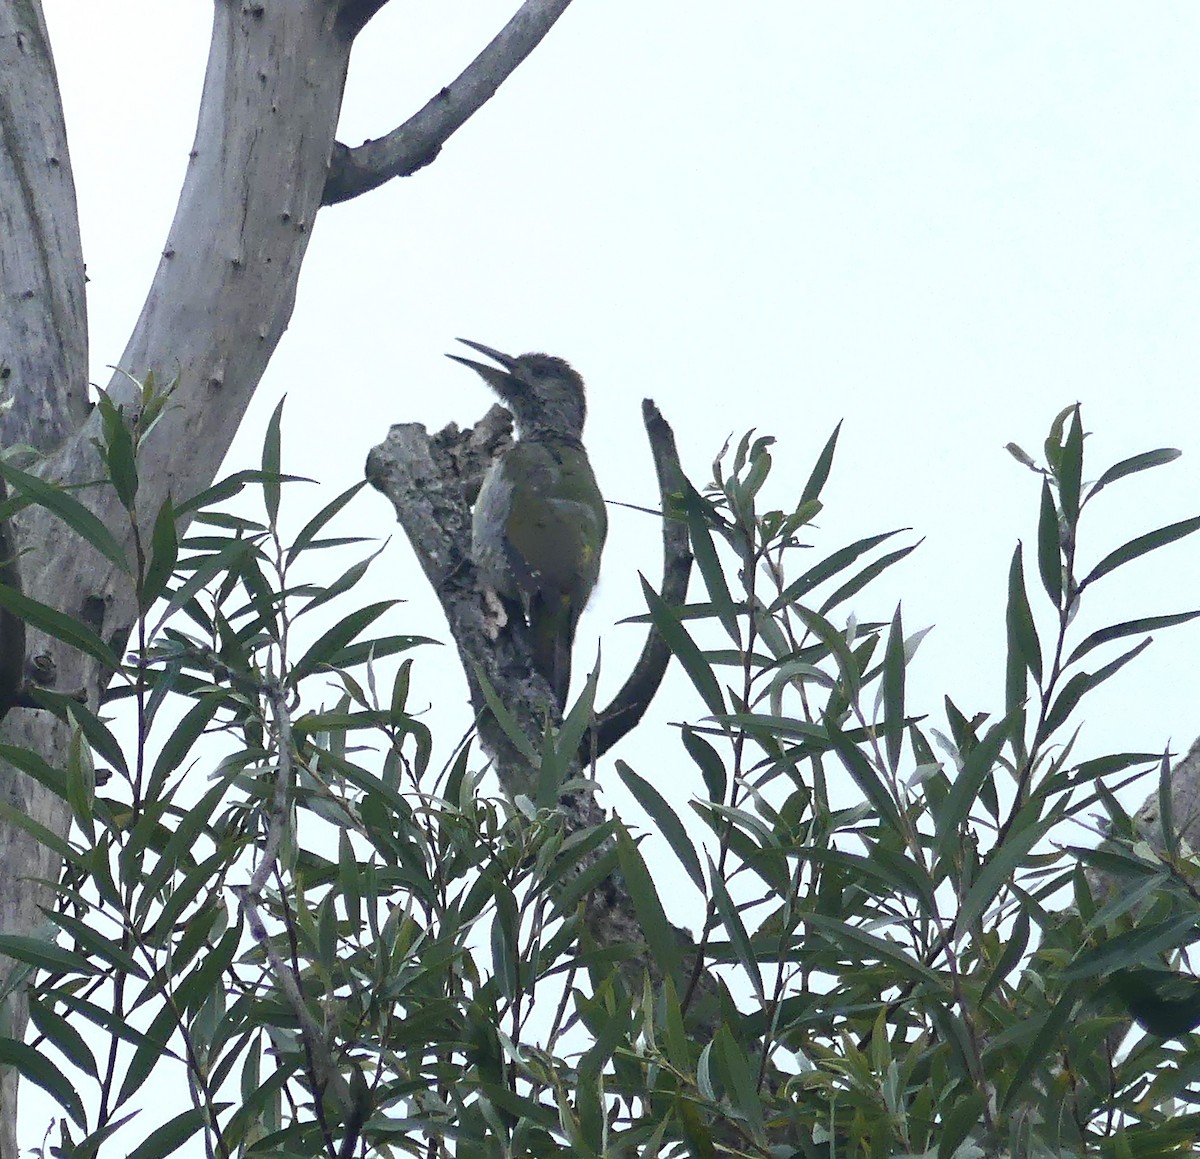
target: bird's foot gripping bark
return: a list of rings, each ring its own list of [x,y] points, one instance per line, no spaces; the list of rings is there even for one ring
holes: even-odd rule
[[[490,640],[495,641],[508,626],[511,618],[508,604],[494,589],[485,588],[483,592],[483,599],[485,607],[485,613],[484,632]]]

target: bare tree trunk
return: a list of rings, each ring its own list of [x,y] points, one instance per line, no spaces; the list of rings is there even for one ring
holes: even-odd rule
[[[165,499],[186,500],[211,482],[292,313],[301,266],[320,205],[353,196],[426,163],[540,41],[570,0],[527,0],[473,63],[418,114],[393,130],[385,153],[348,149],[334,141],[353,39],[387,0],[289,0],[271,3],[215,0],[212,42],[190,164],[159,267],[119,366],[139,380],[151,371],[159,383],[178,380],[171,405],[142,450],[137,519],[147,531]],[[3,447],[26,442],[47,456],[39,469],[51,481],[80,485],[100,475],[87,408],[87,357],[83,262],[60,97],[40,0],[0,0],[0,385],[13,404],[0,418]],[[136,619],[131,586],[118,569],[38,508],[18,521],[27,594],[89,622],[120,653]],[[57,879],[58,859],[22,829],[0,822],[0,931],[36,930],[51,893],[36,881]],[[8,766],[0,766],[0,800],[61,836],[69,828],[69,811],[59,798]],[[46,715],[14,710],[4,721],[6,737],[60,763],[65,731]],[[108,676],[97,664],[45,640],[31,640],[31,650],[53,654],[60,689],[86,688],[94,704]],[[90,487],[77,491],[131,555],[132,529],[111,488]],[[0,1082],[0,1159],[16,1159],[16,1076],[7,1071]],[[116,374],[107,388],[117,401],[134,407],[136,390],[125,374]],[[27,1013],[19,996],[7,1011],[6,1033],[21,1038]]]
[[[151,437],[142,460],[138,518],[148,526],[168,495],[182,501],[211,482],[293,310],[298,275],[324,189],[352,40],[338,25],[337,7],[322,0],[294,0],[286,4],[218,3],[196,137],[179,204],[157,272],[120,366],[139,378],[152,370],[160,383],[179,377],[174,402]],[[6,2],[0,16],[4,101],[12,114],[4,122],[4,214],[15,223],[6,231],[2,272],[6,306],[0,319],[0,350],[15,352],[7,386],[16,403],[4,421],[4,442],[30,441],[44,449],[61,444],[44,465],[48,479],[76,484],[97,477],[100,468],[90,441],[94,423],[81,421],[86,388],[86,337],[80,245],[57,86],[41,13],[34,4]],[[26,588],[33,597],[90,621],[117,648],[123,647],[136,617],[131,587],[117,569],[44,512],[34,510],[20,523]],[[50,894],[33,879],[55,880],[58,858],[22,831],[5,827],[0,842],[0,929],[35,929]],[[70,822],[64,802],[29,779],[4,766],[0,771],[2,799],[59,834]],[[37,747],[51,763],[61,749],[61,728],[45,715],[17,711],[8,716],[11,739]],[[61,688],[86,687],[95,699],[105,675],[97,665],[53,646]],[[111,489],[99,486],[79,493],[128,550],[132,533]],[[0,1088],[0,1156],[16,1156],[16,1082],[10,1072]],[[108,389],[132,406],[133,384],[117,374]],[[22,1035],[25,1009],[14,1009],[8,1033]]]
[[[86,407],[87,345],[83,263],[73,183],[59,93],[44,20],[38,6],[5,3],[0,6],[0,308],[0,373],[5,397],[13,400],[12,408],[0,420],[5,444],[26,441],[43,450],[56,446],[78,426]],[[25,879],[55,877],[58,861],[17,827],[0,826],[0,873],[8,888],[0,889],[0,930],[26,932],[38,923],[37,906],[47,894]],[[0,800],[62,830],[66,820],[51,794],[7,766],[0,765]],[[16,1156],[16,1074],[10,1071],[0,1076],[0,1157]],[[18,995],[8,1010],[8,1033],[20,1036],[27,1020],[23,996]],[[10,713],[9,737],[25,743],[29,738],[29,721]],[[52,749],[53,737],[47,735],[42,744]]]
[[[386,149],[348,149],[334,139],[353,39],[387,0],[216,1],[212,40],[191,161],[159,267],[120,366],[138,379],[151,372],[160,383],[178,379],[170,407],[143,448],[137,519],[148,530],[166,498],[187,499],[211,483],[291,315],[301,267],[320,205],[350,198],[430,162],[449,136],[490,97],[565,11],[571,0],[527,0],[463,73],[385,139]],[[0,353],[0,384],[13,404],[0,418],[2,446],[26,442],[47,456],[41,468],[47,479],[80,485],[100,475],[86,399],[87,357],[83,259],[61,101],[40,0],[0,0]],[[85,619],[120,652],[135,622],[132,589],[115,567],[39,509],[31,509],[19,522],[26,590],[37,599]],[[0,821],[0,931],[35,930],[51,895],[43,884],[58,877],[58,857],[19,828]],[[17,771],[0,764],[0,800],[61,836],[71,823],[64,802]],[[61,727],[44,715],[14,710],[4,721],[6,738],[35,748],[53,764],[65,738]],[[94,704],[109,673],[50,642],[32,641],[32,649],[53,653],[61,688],[86,687]],[[77,492],[129,552],[134,538],[125,515],[109,488],[93,487]],[[10,1070],[0,1076],[0,1159],[17,1159],[17,1079]],[[19,994],[1,1014],[7,1034],[23,1037],[27,1012]],[[137,392],[122,373],[107,388],[118,401],[134,406]]]

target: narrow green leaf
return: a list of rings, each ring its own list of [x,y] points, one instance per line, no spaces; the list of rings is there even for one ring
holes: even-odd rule
[[[178,556],[178,544],[176,530],[176,517],[169,495],[161,505],[156,517],[151,539],[151,551],[141,590],[141,605],[145,612],[163,593],[174,571]]]
[[[751,440],[755,431],[751,429],[743,434],[736,449],[732,468],[734,475],[740,474],[750,453]]]
[[[66,861],[78,865],[81,855],[73,849],[68,842],[24,812],[15,808],[6,801],[0,800],[0,818],[4,823],[16,826],[22,829],[40,843]]]
[[[102,390],[97,403],[97,409],[101,412],[104,428],[103,455],[109,479],[123,507],[131,513],[135,508],[138,480],[133,439],[129,424],[120,409],[112,404]]]
[[[203,734],[222,702],[222,697],[215,695],[199,697],[180,721],[162,747],[150,775],[148,794],[151,800],[156,799],[160,794],[168,776],[182,765],[188,758],[196,742]]]
[[[765,741],[795,737],[812,742],[823,751],[830,747],[827,728],[807,720],[759,713],[730,713],[715,718],[719,724],[744,729]],[[854,739],[864,738],[869,734],[860,728],[846,733]],[[884,728],[878,727],[871,732],[876,735],[883,734]]]
[[[588,674],[583,688],[567,713],[555,740],[555,747],[564,757],[580,752],[587,729],[595,721],[595,698],[601,671],[600,656],[600,649],[598,644],[596,659]],[[568,767],[564,766],[563,775],[566,775]]]
[[[591,1080],[596,1079],[610,1062],[616,1050],[629,1040],[630,1032],[634,1027],[632,1012],[628,1010],[620,1010],[611,1013],[604,1009],[603,1022],[591,1046],[581,1055],[578,1066],[578,1072],[581,1077]],[[604,1008],[598,1001],[592,1008],[598,1012]]]
[[[738,609],[726,583],[723,569],[714,544],[709,524],[710,514],[705,501],[686,480],[683,501],[693,555],[710,598],[712,606],[727,634],[736,646],[741,647],[741,638],[737,615]]]
[[[1029,941],[1030,931],[1030,920],[1026,910],[1022,909],[1018,914],[1012,929],[1004,943],[1004,948],[992,972],[988,977],[979,996],[978,1003],[981,1008],[993,992],[1021,962]]]
[[[1015,549],[1010,566],[1008,590],[1007,617],[1008,646],[1011,654],[1015,652],[1040,686],[1042,678],[1043,664],[1041,648],[1026,591],[1023,568],[1022,546],[1019,542]],[[1016,705],[1025,702],[1022,694],[1007,705],[1005,710],[1011,712]]]
[[[540,760],[536,766],[536,778],[533,795],[534,804],[540,809],[552,809],[562,796],[562,791],[575,750],[558,748],[554,742],[552,727],[547,720],[545,734],[542,739]]]
[[[462,787],[470,767],[471,749],[471,742],[469,736],[462,744],[452,763],[446,776],[446,781],[442,796],[444,800],[456,805],[460,802]]]
[[[804,573],[789,585],[772,603],[769,610],[774,612],[792,604],[817,586],[846,568],[862,555],[906,528],[865,538],[837,551]]]
[[[67,799],[72,809],[74,820],[88,840],[89,845],[95,845],[94,808],[95,786],[95,773],[91,750],[84,740],[81,731],[77,729],[72,732],[67,751]]]
[[[918,548],[923,540],[884,555],[875,560],[836,590],[821,603],[819,610],[822,615],[827,615],[833,608],[851,598],[866,587],[886,570],[909,555]]]
[[[323,586],[292,618],[297,619],[301,616],[329,602],[354,588],[366,574],[373,561],[383,551],[382,547],[367,558],[355,562],[335,580],[327,586]]]
[[[186,552],[199,553],[219,550],[232,539],[242,539],[252,543],[261,543],[267,536],[270,530],[265,523],[227,512],[203,510],[194,515],[192,525],[194,529],[209,527],[222,529],[230,533],[226,535],[200,535],[194,530],[179,544]],[[186,557],[181,566],[186,566],[193,557]]]
[[[254,553],[255,548],[253,544],[243,539],[226,540],[223,547],[217,553],[186,559],[178,564],[178,571],[191,571],[191,576],[178,588],[170,592],[167,606],[159,620],[160,624],[165,622],[173,612],[183,607],[218,576],[240,574],[243,560]]]
[[[336,664],[339,652],[353,641],[365,628],[399,601],[387,600],[370,604],[349,614],[322,635],[309,649],[288,675],[288,687],[296,687],[302,679],[326,665]]]
[[[53,973],[62,972],[78,975],[89,976],[99,972],[83,956],[54,942],[28,935],[0,934],[0,953],[19,961]]]
[[[88,627],[74,618],[24,595],[13,588],[0,585],[0,605],[10,611],[35,628],[87,654],[108,668],[115,669],[119,667],[119,659],[104,642]]]
[[[881,894],[899,891],[914,897],[928,897],[931,893],[927,879],[916,864],[901,857],[895,862],[890,861],[879,846],[875,846],[870,857],[834,849],[807,845],[787,849],[788,856],[807,861],[826,870],[831,868],[843,871],[836,876],[838,880],[868,883]]]
[[[1194,944],[1200,919],[1194,913],[1175,916],[1164,921],[1139,926],[1108,938],[1093,948],[1080,952],[1072,963],[1059,972],[1063,980],[1086,980],[1116,970],[1140,965],[1165,952]]]
[[[702,868],[694,846],[678,816],[658,791],[647,781],[642,778],[623,760],[617,759],[616,769],[626,787],[653,821],[700,892],[705,893],[705,880]]]
[[[885,729],[885,744],[889,767],[893,774],[897,774],[904,737],[904,718],[906,659],[901,610],[898,604],[889,632],[885,653],[882,678],[882,689]]]
[[[155,915],[153,928],[145,935],[148,941],[165,945],[185,909],[194,903],[197,897],[203,893],[206,898],[211,892],[211,884],[218,870],[223,868],[230,861],[231,855],[229,849],[220,849],[188,871],[184,879],[165,891],[168,895],[161,911]],[[187,922],[193,921],[194,915],[189,915]]]
[[[75,1154],[82,1156],[95,1156],[101,1153],[101,1144],[110,1138],[122,1127],[131,1121],[139,1114],[141,1110],[135,1110],[111,1120],[103,1127],[93,1132],[82,1139],[76,1144]]]
[[[405,714],[411,682],[411,675],[413,662],[410,658],[403,661],[397,668],[393,683],[390,701],[390,712],[394,715]]]
[[[1038,560],[1040,576],[1045,590],[1055,608],[1060,609],[1062,604],[1063,582],[1063,568],[1059,514],[1054,502],[1053,492],[1048,480],[1043,479],[1040,503],[1038,531]]]
[[[937,835],[934,851],[935,862],[947,855],[951,846],[957,843],[962,826],[968,821],[972,805],[980,798],[982,785],[993,773],[1000,753],[1008,737],[1014,719],[1011,715],[990,728],[979,742],[970,748],[963,758],[961,771],[954,777],[947,795],[935,818]]]
[[[968,721],[963,713],[958,708],[947,693],[944,697],[944,706],[954,743],[960,754],[965,755],[978,741],[976,725],[984,720],[987,714],[981,714],[973,721]]]
[[[678,659],[710,712],[718,715],[726,710],[720,686],[710,665],[691,636],[682,625],[675,610],[669,607],[644,577],[639,573],[643,594],[653,622],[673,655]]]
[[[1119,567],[1154,550],[1183,538],[1200,528],[1200,515],[1169,525],[1133,539],[1110,553],[1095,566],[1079,586],[1081,591],[1090,584]]]
[[[79,918],[62,910],[53,915],[53,923],[74,940],[78,948],[91,957],[103,960],[131,978],[142,979],[147,977],[146,971],[129,952],[123,949],[118,941],[113,941],[102,932]]]
[[[220,985],[220,976],[229,967],[237,950],[242,931],[240,920],[227,931],[177,989],[175,997],[177,1003],[193,1016],[210,997],[214,988]]]
[[[1082,672],[1072,676],[1052,706],[1039,732],[1038,743],[1049,737],[1066,720],[1085,694],[1109,678],[1148,647],[1152,638],[1148,637],[1138,645],[1093,673]]]
[[[486,702],[508,740],[513,744],[534,769],[539,769],[542,757],[535,750],[514,717],[500,700],[494,689],[481,670],[477,668],[476,673]]]
[[[347,832],[343,828],[339,833],[338,858],[339,866],[338,877],[346,918],[352,928],[357,930],[362,928],[362,904],[360,868]]]
[[[983,1114],[987,1104],[987,1095],[977,1091],[971,1091],[960,1095],[948,1112],[943,1113],[938,1142],[938,1159],[952,1159],[961,1144],[965,1141],[972,1131],[980,1127]]]
[[[351,644],[342,649],[338,656],[338,666],[342,668],[351,668],[371,660],[378,660],[423,645],[441,645],[443,641],[421,636],[388,636],[374,638]]]
[[[1149,873],[1138,884],[1124,874],[1120,890],[1110,893],[1110,900],[1087,916],[1086,933],[1105,930],[1111,922],[1116,922],[1126,914],[1141,908],[1146,900],[1161,892],[1169,880],[1165,873]],[[1083,892],[1079,885],[1090,892],[1090,887],[1082,868],[1082,861],[1081,868],[1077,875],[1077,897]],[[1086,906],[1076,903],[1082,916]]]
[[[1071,780],[1071,786],[1081,785],[1097,778],[1110,775],[1138,765],[1146,765],[1152,762],[1157,763],[1160,754],[1148,753],[1119,753],[1082,762],[1074,770],[1074,775]]]
[[[654,885],[653,879],[635,843],[623,825],[618,825],[615,831],[617,851],[622,873],[650,951],[664,975],[679,977],[681,969],[679,947]]]
[[[822,450],[802,492],[800,503],[802,505],[818,498],[829,476],[838,438],[843,422],[839,422]]]
[[[20,470],[0,457],[0,474],[15,492],[48,510],[78,534],[91,546],[126,574],[131,572],[123,549],[103,522],[91,511],[66,491],[51,485],[36,476]]]
[[[335,711],[316,713],[305,713],[295,719],[293,731],[296,735],[315,736],[321,733],[330,733],[331,745],[340,741],[340,737],[335,741],[334,734],[343,734],[358,730],[372,730],[384,725],[390,725],[408,732],[418,732],[423,726],[402,714],[395,714],[389,709],[371,709],[358,712],[345,712]]]
[[[668,1058],[680,1073],[688,1073],[692,1064],[691,1053],[688,1036],[684,1024],[682,1011],[677,991],[672,977],[668,974],[663,980],[663,990],[659,999],[665,1031],[664,1035]]]
[[[1124,809],[1117,798],[1107,787],[1103,780],[1095,780],[1094,785],[1095,789],[1108,814],[1112,836],[1133,839],[1137,834],[1131,817]]]
[[[710,857],[708,861],[713,898],[721,919],[721,925],[740,964],[760,1004],[765,1004],[766,998],[762,975],[749,935],[724,880]]]
[[[1057,1048],[1063,1028],[1074,1012],[1078,996],[1077,987],[1068,986],[1054,1007],[1048,1013],[1032,1042],[1022,1053],[1021,1060],[1004,1096],[1001,1110],[1007,1111],[1036,1072]]]
[[[289,564],[312,544],[318,534],[367,484],[367,480],[362,480],[341,493],[323,507],[300,531],[288,550],[287,560]]]
[[[905,945],[882,938],[864,929],[826,915],[807,911],[803,916],[804,922],[824,934],[835,945],[858,960],[864,956],[851,947],[866,951],[866,956],[890,963],[898,967],[909,980],[933,984],[940,989],[944,986],[943,980],[933,971],[914,958]]]
[[[7,1037],[0,1037],[0,1064],[13,1066],[23,1077],[39,1086],[54,1098],[81,1130],[86,1128],[86,1115],[80,1097],[66,1076],[48,1059],[32,1047]]]
[[[130,1025],[127,1019],[117,1018],[112,1012],[96,1004],[84,1000],[67,990],[60,988],[54,993],[54,999],[68,1008],[73,1014],[99,1028],[107,1035],[136,1046],[143,1041],[142,1033]]]
[[[902,830],[898,811],[890,790],[880,774],[862,752],[836,725],[832,720],[827,719],[825,723],[834,749],[872,807],[891,832],[899,834]]]
[[[269,476],[257,469],[247,469],[231,474],[177,506],[177,513],[181,515],[200,511],[205,508],[213,506],[237,495],[247,486],[254,483],[302,481],[307,482],[313,481],[300,476],[287,475]]]
[[[1049,433],[1043,445],[1047,460],[1052,470],[1057,472],[1062,456],[1062,449],[1063,433],[1067,420],[1076,412],[1077,404],[1071,404],[1061,410],[1054,420]]]
[[[127,780],[131,779],[123,748],[106,723],[85,704],[75,701],[72,697],[66,705],[70,720],[76,724],[97,757],[113,766]]]
[[[693,1102],[678,1092],[674,1098],[674,1111],[679,1123],[687,1149],[686,1153],[693,1159],[715,1159],[718,1154],[713,1138],[711,1125],[701,1114]],[[704,1072],[698,1074],[702,1092]],[[702,1054],[701,1063],[705,1060]]]
[[[264,503],[271,527],[277,526],[280,497],[281,445],[281,435],[280,431],[282,412],[286,399],[286,395],[281,397],[270,417],[264,438],[262,455],[263,491]]]
[[[1004,449],[1008,451],[1020,464],[1032,470],[1038,470],[1037,465],[1030,455],[1014,442],[1005,443]]]
[[[272,641],[279,641],[281,629],[277,612],[282,596],[276,593],[263,572],[259,554],[252,554],[242,559],[239,577],[250,598],[249,607],[238,608],[230,617],[231,621],[242,619],[253,608],[256,617],[244,621],[238,632],[239,641],[246,641],[264,634]]]
[[[761,1142],[765,1141],[763,1135],[764,1130],[762,1097],[758,1089],[756,1067],[752,1068],[751,1064],[741,1043],[728,1026],[723,1024],[718,1029],[715,1039],[717,1060],[727,1088],[733,1095],[733,1103],[740,1116],[744,1116],[754,1138]]]
[[[317,919],[316,962],[329,977],[335,973],[338,943],[337,930],[338,924],[336,908],[334,904],[334,893],[325,893],[318,906]]]
[[[175,831],[160,852],[158,860],[140,889],[136,913],[139,920],[143,917],[151,905],[156,901],[158,892],[179,869],[179,865],[190,866],[192,849],[200,833],[210,823],[213,812],[228,789],[228,782],[223,779],[209,789],[199,801],[187,810]]]
[[[1078,403],[1074,408],[1063,445],[1060,460],[1055,470],[1064,517],[1069,528],[1074,529],[1078,523],[1083,459],[1083,436],[1081,412]]]
[[[119,876],[124,883],[138,881],[140,886],[145,869],[144,854],[148,847],[157,853],[166,845],[174,830],[166,825],[163,820],[172,810],[172,802],[179,783],[157,797],[149,794],[137,820],[125,834],[125,840],[119,856]]]
[[[209,1109],[202,1107],[195,1107],[179,1114],[155,1130],[138,1146],[128,1153],[127,1159],[163,1159],[163,1157],[176,1155],[183,1144],[205,1125]]]
[[[1029,825],[1019,832],[1008,836],[1003,844],[993,849],[964,899],[957,916],[959,929],[970,929],[996,898],[1034,846],[1057,820],[1051,817]]]
[[[1091,488],[1088,497],[1090,501],[1102,488],[1123,477],[1168,463],[1180,457],[1183,452],[1172,448],[1162,448],[1155,450],[1141,453],[1121,461],[1108,469],[1099,477]]]
[[[518,960],[520,953],[520,925],[515,898],[506,884],[494,879],[489,882],[491,899],[495,909],[490,932],[493,971],[504,997],[510,1001],[515,1000],[518,989]]]
[[[1127,621],[1098,630],[1087,637],[1072,651],[1064,666],[1068,666],[1078,660],[1099,645],[1127,636],[1150,632],[1188,622],[1200,616],[1200,611],[1145,617],[1135,620]]]
[[[719,803],[724,802],[727,786],[727,773],[723,762],[716,749],[690,726],[684,725],[681,732],[682,741],[686,750],[701,771],[709,800]]]
[[[94,1055],[83,1038],[72,1024],[55,1012],[50,1004],[37,994],[31,994],[29,1000],[29,1014],[37,1030],[73,1065],[93,1078],[99,1078]]]
[[[759,638],[776,661],[784,660],[792,655],[792,642],[783,632],[776,618],[768,614],[762,602],[755,599],[752,609],[753,620]],[[744,668],[744,660],[736,666]]]
[[[1164,752],[1160,765],[1158,791],[1159,819],[1163,849],[1170,858],[1177,858],[1179,851],[1179,834],[1175,821],[1172,787],[1172,773],[1169,752]]]
[[[806,628],[829,649],[838,666],[839,673],[846,686],[848,699],[853,700],[857,697],[860,688],[861,680],[858,666],[846,642],[844,634],[838,631],[824,616],[801,605],[797,605],[792,609],[804,623]]]

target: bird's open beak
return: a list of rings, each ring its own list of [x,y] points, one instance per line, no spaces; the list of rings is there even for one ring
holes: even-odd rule
[[[487,383],[503,397],[511,386],[510,371],[516,366],[516,359],[488,346],[466,339],[457,340],[501,364],[506,370],[501,370],[483,363],[453,354],[446,354],[447,357],[471,368],[481,375]]]

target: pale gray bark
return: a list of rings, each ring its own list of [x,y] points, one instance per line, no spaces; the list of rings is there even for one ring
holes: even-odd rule
[[[353,37],[385,0],[283,0],[255,4],[216,0],[212,41],[191,160],[162,258],[119,366],[138,379],[152,371],[160,383],[178,379],[171,406],[149,439],[141,460],[138,520],[147,529],[167,496],[182,501],[210,484],[291,315],[300,268],[325,190]],[[29,443],[47,454],[41,473],[55,481],[80,484],[100,475],[86,403],[87,358],[82,256],[60,99],[39,0],[0,0],[0,373],[15,404],[0,420],[3,444]],[[120,652],[135,620],[132,592],[110,563],[36,508],[19,521],[27,593],[91,623]],[[0,824],[0,930],[24,933],[37,928],[50,893],[35,880],[57,878],[57,859],[21,830]],[[1,798],[60,835],[70,822],[63,802],[11,768],[0,767]],[[34,747],[59,764],[64,732],[45,714],[14,710],[5,721],[5,739]],[[33,651],[45,647],[56,658],[59,689],[85,687],[94,703],[108,674],[63,648],[32,640]],[[94,487],[77,492],[128,550],[133,532],[111,489]],[[16,1080],[7,1073],[0,1084],[0,1159],[16,1159]],[[117,400],[133,406],[135,388],[119,373],[107,387]],[[8,1032],[21,1037],[26,1014],[18,1001],[8,1011]],[[447,135],[462,121],[444,119],[439,130]]]
[[[87,336],[83,260],[72,175],[56,77],[44,20],[37,6],[0,4],[0,213],[0,397],[12,399],[12,409],[0,419],[5,445],[26,441],[40,450],[52,449],[79,426],[86,412]]]
[[[325,198],[326,204],[353,198],[397,176],[409,176],[435,159],[445,140],[495,94],[512,70],[533,51],[568,6],[571,0],[528,0],[461,75],[437,93],[421,110],[383,137],[350,149],[338,144],[333,157]]]

